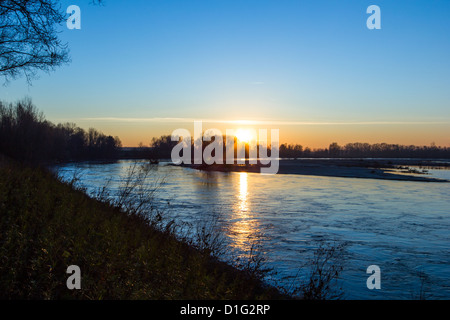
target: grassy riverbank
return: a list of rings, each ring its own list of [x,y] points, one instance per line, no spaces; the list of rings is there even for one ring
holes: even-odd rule
[[[0,298],[5,299],[260,299],[273,299],[282,297],[276,289],[265,286],[247,273],[220,262],[175,238],[173,234],[155,229],[142,217],[125,213],[112,206],[93,199],[68,184],[60,182],[55,176],[45,170],[3,162],[0,167]],[[69,290],[65,283],[69,276],[66,272],[68,265],[78,265],[81,270],[81,290]]]

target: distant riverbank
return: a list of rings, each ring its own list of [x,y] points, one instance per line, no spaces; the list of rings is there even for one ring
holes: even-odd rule
[[[432,168],[450,169],[448,162],[444,162],[437,160],[405,159],[326,159],[317,158],[319,159],[284,159],[279,161],[279,169],[278,174],[291,174],[321,176],[373,179],[432,182],[450,182],[447,180],[428,177],[427,169]],[[207,171],[236,172],[260,172],[262,165],[240,164],[223,165],[217,164],[212,165],[184,165],[190,168]]]

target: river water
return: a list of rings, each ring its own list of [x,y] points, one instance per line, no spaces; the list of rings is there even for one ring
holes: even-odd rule
[[[148,177],[149,183],[165,179],[155,196],[155,201],[180,224],[185,222],[196,224],[216,218],[218,228],[223,232],[227,253],[224,259],[234,259],[256,249],[265,260],[265,266],[274,270],[266,279],[270,283],[288,288],[308,274],[308,262],[314,249],[324,242],[346,243],[346,249],[336,262],[344,267],[339,282],[342,287],[344,299],[446,299],[450,299],[450,183],[419,182],[293,175],[261,175],[257,173],[241,173],[206,172],[159,163]],[[84,163],[68,164],[58,167],[59,175],[68,180],[76,173],[80,174],[80,183],[89,193],[94,192],[110,181],[108,188],[113,192],[125,177],[133,161],[123,160],[110,163]],[[378,265],[381,271],[381,289],[368,290],[366,283],[368,277],[367,268],[372,265]],[[429,170],[432,177],[450,179],[450,170]]]

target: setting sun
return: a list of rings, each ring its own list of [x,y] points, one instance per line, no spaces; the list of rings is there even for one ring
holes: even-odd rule
[[[254,138],[252,133],[251,130],[247,129],[238,129],[235,134],[236,137],[239,141],[247,143],[248,142]]]

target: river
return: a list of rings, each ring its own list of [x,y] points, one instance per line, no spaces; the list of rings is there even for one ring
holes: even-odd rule
[[[301,279],[308,274],[308,262],[314,249],[324,242],[346,243],[346,249],[336,262],[344,266],[338,284],[342,286],[344,299],[416,299],[422,296],[428,299],[450,299],[450,183],[400,181],[296,175],[292,174],[265,175],[241,172],[206,172],[159,163],[148,177],[149,183],[165,179],[156,194],[155,202],[165,210],[179,224],[186,222],[194,225],[214,218],[217,222],[217,228],[223,232],[227,253],[223,259],[232,259],[247,254],[255,243],[260,256],[264,257],[266,266],[273,269],[273,273],[266,278],[269,283],[289,287],[294,279]],[[91,163],[87,162],[66,164],[58,167],[59,174],[65,179],[70,179],[76,172],[80,174],[79,182],[91,194],[110,181],[108,188],[113,192],[124,178],[133,161],[122,160],[109,163]],[[367,268],[372,265],[378,265],[381,271],[381,289],[368,290],[366,283],[368,277]],[[430,170],[431,177],[450,178],[450,170]]]

